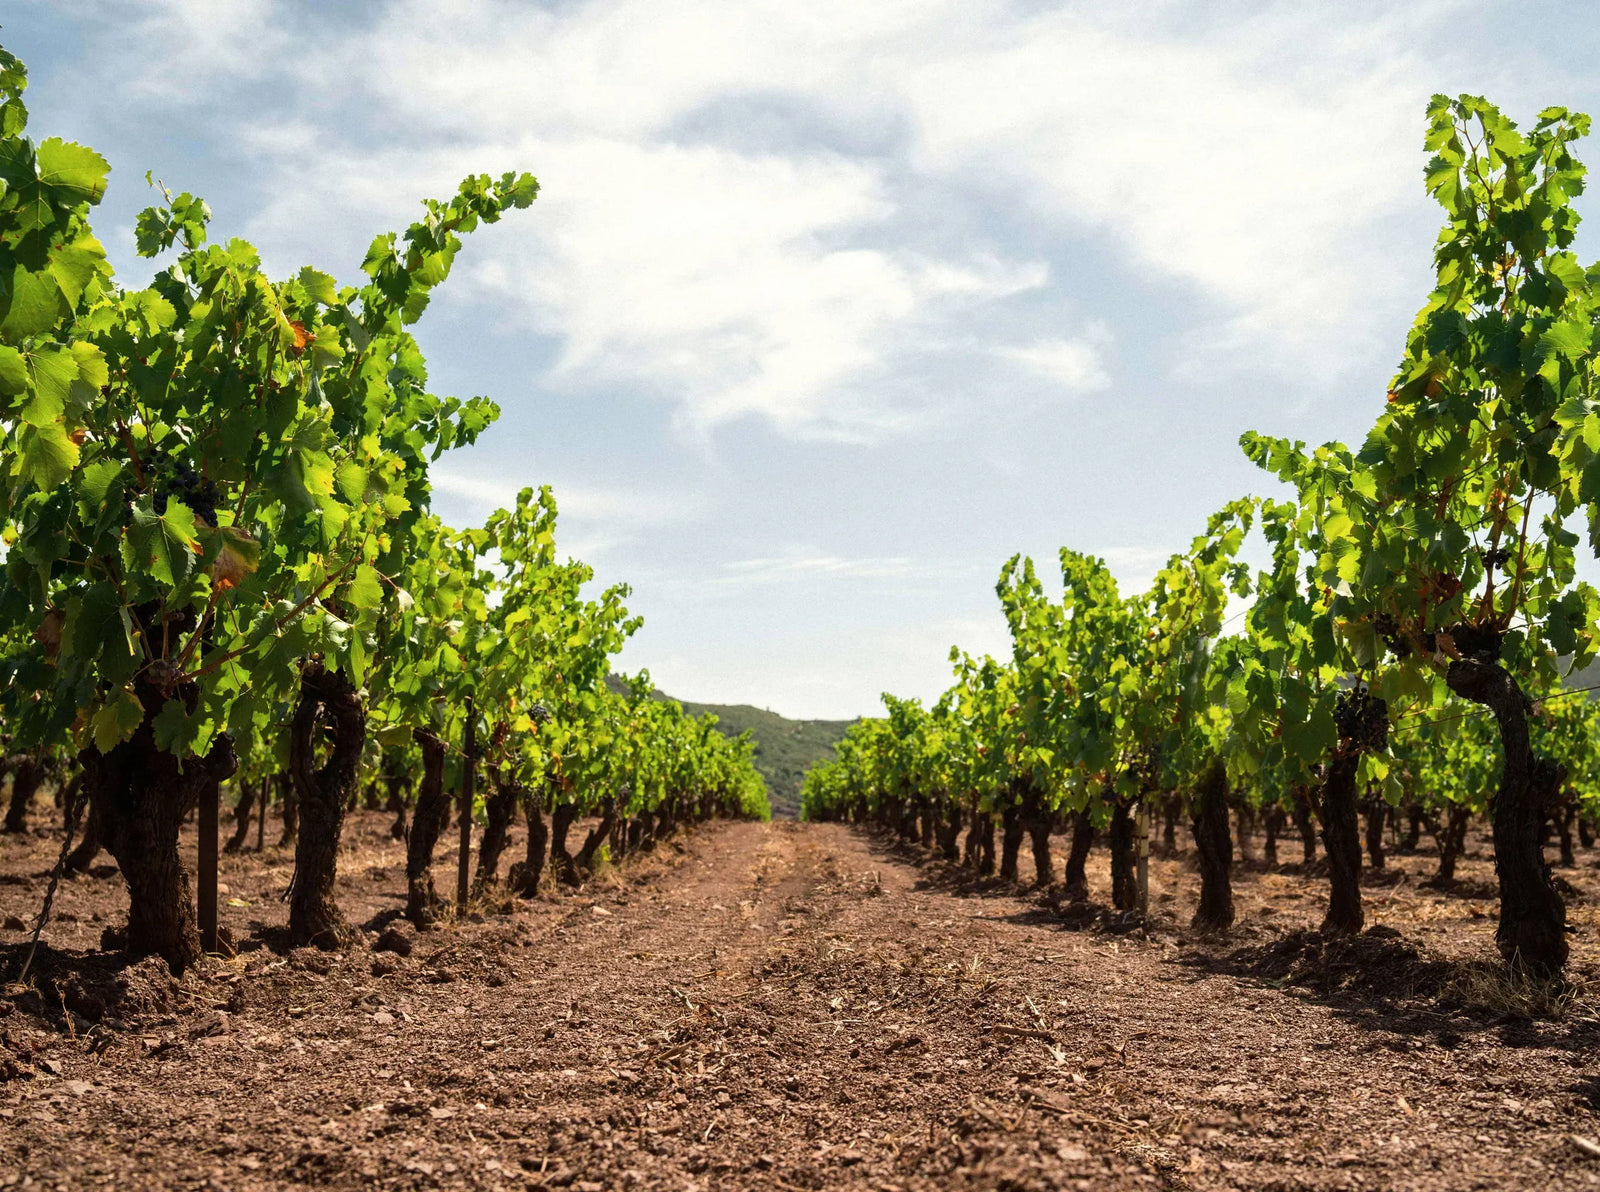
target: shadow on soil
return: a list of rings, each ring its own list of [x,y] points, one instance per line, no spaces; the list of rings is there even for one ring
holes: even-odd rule
[[[1253,924],[1225,935],[1199,935],[1180,926],[1172,912],[1155,911],[1148,922],[1086,900],[1069,901],[1059,883],[1046,888],[979,875],[890,832],[863,826],[856,829],[872,853],[916,869],[920,875],[913,888],[969,897],[1000,895],[1034,900],[1028,909],[994,917],[1015,924],[1121,936],[1147,927],[1153,936],[1176,939],[1181,949],[1171,962],[1200,981],[1217,975],[1306,998],[1330,1008],[1340,1018],[1375,1035],[1374,1045],[1404,1051],[1429,1043],[1451,1050],[1473,1035],[1493,1031],[1500,1044],[1513,1047],[1554,1047],[1577,1052],[1600,1048],[1600,1020],[1592,1004],[1600,987],[1600,975],[1587,974],[1543,987],[1516,982],[1497,961],[1465,962],[1428,955],[1390,926],[1377,926],[1356,937],[1326,939],[1317,931],[1274,932],[1270,925]],[[1442,891],[1469,900],[1498,897],[1482,883],[1454,882]],[[1392,886],[1405,879],[1399,871],[1365,871],[1362,885]],[[1313,866],[1281,865],[1275,872],[1311,875],[1325,870],[1321,862]],[[1231,947],[1250,934],[1268,936],[1260,943]],[[1600,1099],[1600,1082],[1595,1082],[1592,1095]]]
[[[1392,928],[1379,925],[1356,937],[1326,938],[1316,931],[1295,931],[1257,945],[1221,952],[1219,939],[1183,951],[1174,962],[1194,972],[1197,979],[1220,974],[1274,989],[1292,990],[1332,1009],[1340,1017],[1358,1027],[1390,1036],[1381,1044],[1401,1051],[1427,1040],[1447,1049],[1459,1046],[1469,1035],[1493,1031],[1502,1045],[1514,1047],[1554,1047],[1585,1052],[1600,1044],[1600,1021],[1585,1012],[1594,982],[1580,978],[1540,985],[1513,978],[1499,961],[1461,961],[1428,955]]]

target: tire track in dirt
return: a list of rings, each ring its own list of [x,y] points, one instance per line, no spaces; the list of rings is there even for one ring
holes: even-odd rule
[[[53,1047],[59,1076],[0,1084],[0,1182],[220,1187],[749,1188],[1359,1188],[1580,1187],[1593,1182],[1563,1138],[1594,1115],[1571,1090],[1582,1080],[1573,1051],[1554,1036],[1511,1047],[1491,1031],[1450,1043],[1397,1035],[1327,1005],[1189,965],[1177,945],[1071,932],[1016,891],[975,890],[966,876],[841,825],[732,824],[708,828],[588,889],[544,897],[506,918],[420,936],[414,956],[398,964],[362,951],[331,959],[299,951],[285,962],[264,952],[187,981],[172,1014],[97,1054],[80,1042]]]

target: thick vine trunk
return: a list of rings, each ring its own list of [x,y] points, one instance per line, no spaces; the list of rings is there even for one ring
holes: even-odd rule
[[[1256,815],[1254,808],[1241,802],[1236,810],[1236,827],[1238,843],[1238,852],[1242,861],[1254,862],[1252,837],[1255,829]]]
[[[617,815],[615,803],[608,801],[603,810],[600,823],[590,830],[573,863],[576,869],[583,875],[591,874],[595,867],[599,847],[607,838],[615,826]]]
[[[520,799],[526,792],[512,779],[494,777],[494,792],[485,799],[486,825],[479,843],[479,852],[473,884],[475,893],[480,895],[498,882],[498,868],[500,858],[509,841],[509,828]]]
[[[1278,839],[1286,820],[1286,813],[1280,804],[1275,803],[1266,809],[1262,817],[1264,829],[1263,859],[1267,865],[1275,867],[1279,864]]]
[[[1313,817],[1312,803],[1306,787],[1296,786],[1292,793],[1291,815],[1301,838],[1304,865],[1310,866],[1316,859],[1316,843],[1317,835]]]
[[[1406,826],[1397,851],[1404,856],[1414,854],[1418,848],[1425,817],[1422,806],[1415,802],[1409,802],[1402,808]]]
[[[1383,835],[1387,817],[1388,806],[1380,798],[1369,799],[1366,807],[1365,842],[1370,867],[1375,870],[1384,870],[1385,860]]]
[[[345,921],[336,902],[337,859],[344,814],[355,782],[366,737],[366,717],[359,690],[341,673],[312,660],[302,667],[300,697],[290,727],[290,774],[299,805],[300,829],[290,893],[289,932],[292,942],[332,949],[350,943],[358,934]],[[326,729],[330,739],[326,758],[319,767],[316,763],[318,729]]]
[[[1364,919],[1359,883],[1361,848],[1355,789],[1359,754],[1353,750],[1337,754],[1325,764],[1320,811],[1323,827],[1323,839],[1328,858],[1330,885],[1329,906],[1322,924],[1322,932],[1333,935],[1357,934],[1362,930]]]
[[[570,886],[579,886],[582,880],[573,857],[568,850],[567,839],[572,824],[577,817],[576,805],[566,802],[556,802],[551,819],[550,848],[551,864],[557,881]]]
[[[1073,833],[1064,875],[1066,898],[1071,901],[1086,901],[1089,894],[1086,877],[1086,863],[1092,847],[1095,828],[1087,808],[1075,812],[1073,819]]]
[[[1566,963],[1565,905],[1552,883],[1541,840],[1545,802],[1565,780],[1560,768],[1533,754],[1528,736],[1528,700],[1513,677],[1498,663],[1461,659],[1451,662],[1445,680],[1456,695],[1489,708],[1496,719],[1501,739],[1503,764],[1500,787],[1493,802],[1493,837],[1501,906],[1496,942],[1508,963],[1540,978],[1556,975]]]
[[[1564,800],[1551,812],[1550,821],[1556,833],[1559,850],[1559,865],[1564,868],[1572,868],[1576,865],[1574,846],[1573,829],[1576,812],[1574,807],[1570,801]]]
[[[968,822],[968,829],[962,853],[962,865],[968,868],[977,869],[979,863],[980,837],[983,822],[989,818],[987,814],[974,808],[971,813]]]
[[[140,680],[136,692],[146,712],[133,736],[104,754],[92,745],[78,756],[101,841],[116,860],[130,892],[126,948],[135,955],[159,954],[176,974],[195,963],[202,954],[190,876],[179,856],[178,839],[182,821],[204,783],[224,781],[238,768],[231,737],[219,733],[206,757],[182,760],[156,746],[153,724],[167,697],[151,684]]]
[[[247,779],[239,784],[239,795],[234,811],[234,831],[224,846],[224,851],[231,854],[242,850],[247,840],[251,821],[251,814],[255,798],[254,785]]]
[[[98,816],[92,805],[84,818],[83,836],[66,858],[66,868],[70,871],[80,873],[87,872],[98,857],[102,849]],[[82,780],[80,775],[78,781]]]
[[[1204,931],[1225,930],[1233,925],[1235,914],[1231,885],[1232,844],[1229,833],[1227,806],[1228,787],[1225,766],[1221,759],[1214,759],[1200,775],[1195,789],[1192,828],[1197,850],[1201,880],[1201,892],[1198,906],[1192,921],[1192,927]]]
[[[1108,837],[1111,859],[1112,893],[1114,909],[1121,911],[1135,910],[1139,904],[1136,871],[1136,847],[1134,818],[1130,809],[1123,800],[1119,799],[1114,802]]]
[[[297,842],[299,833],[299,801],[295,786],[289,774],[285,772],[276,776],[275,781],[279,792],[282,823],[282,832],[277,847],[284,848],[293,845]]]
[[[1036,810],[1029,818],[1027,828],[1030,838],[1035,868],[1035,880],[1038,885],[1045,886],[1052,884],[1055,879],[1049,841],[1052,827],[1052,816],[1047,812]]]
[[[528,833],[525,859],[513,865],[508,878],[508,885],[518,896],[528,898],[536,896],[543,871],[549,843],[549,830],[542,815],[541,799],[529,796],[525,801],[525,816]]]
[[[408,779],[402,775],[389,775],[386,780],[388,793],[385,810],[395,816],[390,828],[391,838],[398,840],[406,840],[408,831],[405,793],[409,785]]]
[[[925,796],[920,801],[920,810],[921,824],[920,841],[923,847],[931,850],[935,848],[937,841],[937,800],[932,796]]]
[[[999,875],[1002,880],[1015,881],[1018,877],[1018,864],[1021,845],[1025,835],[1025,830],[1021,809],[1013,802],[1009,802],[1002,814],[1002,851]]]
[[[996,828],[995,819],[992,813],[979,812],[973,829],[978,835],[978,852],[977,869],[979,874],[986,877],[995,875],[996,869],[996,851],[995,844]]]
[[[1456,864],[1464,849],[1466,833],[1471,817],[1470,809],[1464,806],[1452,805],[1447,816],[1435,833],[1439,858],[1438,869],[1431,883],[1442,887],[1454,882]]]
[[[937,841],[940,854],[945,860],[955,862],[961,854],[959,846],[962,823],[962,814],[959,805],[953,803],[949,805],[947,813],[940,822],[937,834]]]
[[[1177,850],[1177,825],[1181,810],[1181,800],[1175,795],[1165,800],[1163,806],[1163,823],[1162,840],[1163,854],[1169,857],[1175,855]]]
[[[445,746],[442,739],[427,730],[415,729],[412,736],[421,749],[423,766],[407,847],[407,894],[406,915],[418,928],[427,928],[437,921],[442,905],[435,888],[431,866],[434,851],[443,828],[443,821],[449,804],[444,787]]]
[[[896,803],[896,814],[895,825],[899,837],[904,840],[918,840],[918,826],[917,799],[905,798]]]
[[[4,833],[21,833],[27,831],[27,819],[32,802],[45,776],[45,768],[33,755],[23,754],[6,760],[12,779],[11,797],[3,826]]]
[[[654,848],[655,838],[654,816],[647,810],[634,817],[630,823],[631,842],[629,851],[648,851]]]
[[[1593,826],[1589,817],[1580,814],[1577,821],[1577,830],[1580,844],[1583,849],[1588,850],[1594,848],[1595,840]]]

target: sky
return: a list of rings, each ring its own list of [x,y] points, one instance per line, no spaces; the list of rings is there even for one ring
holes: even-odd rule
[[[874,714],[882,691],[931,699],[950,684],[949,649],[1009,650],[993,586],[1002,562],[1021,551],[1050,571],[1060,546],[1100,554],[1133,591],[1232,497],[1277,491],[1238,451],[1242,431],[1358,442],[1379,408],[1413,315],[1428,293],[1438,213],[1422,189],[1424,109],[1433,92],[1485,94],[1524,124],[1549,104],[1600,110],[1600,22],[1586,2],[1044,2],[1040,0],[581,0],[403,0],[337,5],[240,0],[13,0],[0,17],[0,42],[30,66],[30,132],[94,145],[114,166],[96,226],[124,282],[141,285],[152,269],[133,254],[133,216],[154,200],[144,174],[211,203],[213,237],[250,239],[278,277],[310,263],[352,283],[373,235],[402,228],[467,174],[530,170],[541,180],[539,201],[473,236],[417,330],[435,392],[494,397],[504,413],[477,444],[434,465],[435,508],[455,525],[477,524],[526,485],[552,484],[562,511],[558,539],[605,583],[627,582],[645,623],[620,660],[680,699],[757,705],[808,719]],[[1600,257],[1600,215],[1586,195],[1579,256]]]

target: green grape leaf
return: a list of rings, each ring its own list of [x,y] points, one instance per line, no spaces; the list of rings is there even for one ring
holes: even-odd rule
[[[362,564],[357,566],[350,582],[347,587],[347,596],[353,608],[364,610],[380,607],[383,597],[382,577],[376,569],[366,564]]]
[[[20,435],[21,451],[13,467],[14,474],[26,478],[41,490],[53,489],[65,483],[80,458],[80,449],[59,421],[23,427]]]
[[[123,560],[130,571],[149,575],[165,585],[176,587],[188,579],[193,569],[199,546],[193,513],[186,504],[170,499],[163,514],[155,513],[151,497],[146,496],[134,506],[132,520],[124,536]]]
[[[96,749],[102,754],[108,753],[118,745],[132,737],[143,721],[144,709],[137,697],[130,691],[123,689],[91,718],[90,727]]]
[[[97,203],[105,192],[110,166],[106,159],[90,148],[51,137],[41,143],[37,150],[38,177],[40,182],[71,201]]]
[[[0,338],[14,343],[25,337],[50,331],[66,313],[64,297],[54,276],[46,271],[32,272],[19,265],[15,267],[0,289]]]

